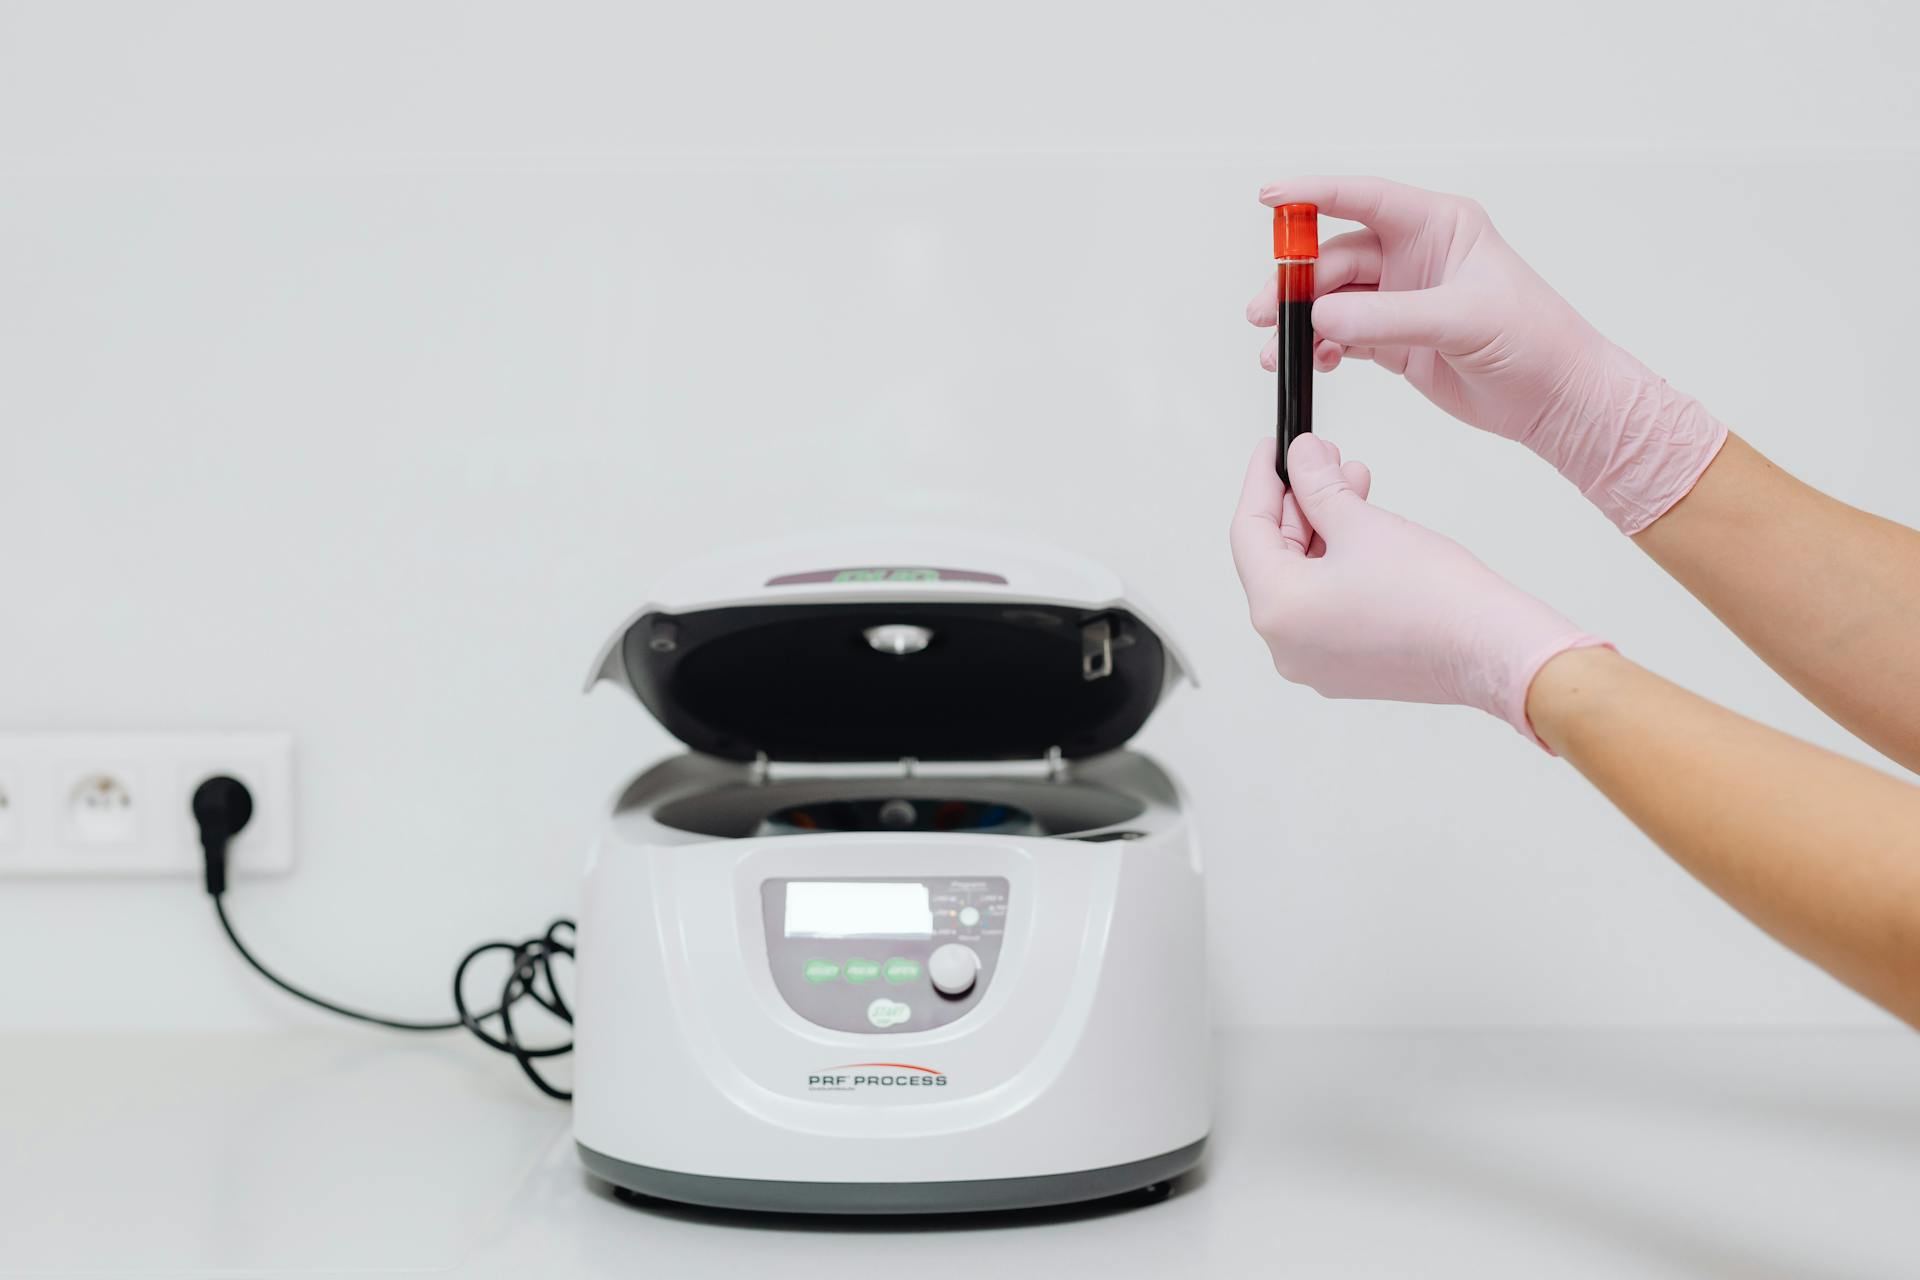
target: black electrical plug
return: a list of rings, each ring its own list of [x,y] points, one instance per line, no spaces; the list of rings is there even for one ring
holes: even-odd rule
[[[455,970],[453,985],[454,1018],[428,1021],[390,1018],[362,1011],[321,998],[285,980],[256,958],[235,930],[223,903],[230,841],[247,826],[253,814],[253,798],[244,783],[225,775],[205,779],[194,791],[190,805],[204,852],[205,886],[221,928],[239,956],[261,976],[288,995],[329,1012],[361,1022],[406,1032],[447,1032],[466,1028],[491,1048],[513,1055],[525,1074],[545,1094],[565,1101],[573,1095],[546,1079],[536,1062],[572,1052],[572,1041],[546,1046],[524,1045],[510,1011],[520,1002],[528,999],[567,1023],[572,1023],[572,1012],[555,979],[553,956],[571,960],[575,952],[572,920],[558,919],[540,936],[517,943],[492,940],[470,950]],[[511,965],[497,1005],[471,1010],[465,999],[466,976],[475,959],[498,952],[511,955]],[[482,1026],[494,1020],[498,1022],[497,1032]]]
[[[215,776],[203,782],[193,794],[191,806],[193,816],[198,826],[204,855],[206,892],[218,898],[226,888],[227,853],[231,840],[244,829],[252,817],[253,803],[249,789],[238,780],[227,776]]]

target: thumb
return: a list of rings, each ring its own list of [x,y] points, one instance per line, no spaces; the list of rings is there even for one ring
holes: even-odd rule
[[[1324,295],[1312,307],[1313,328],[1319,337],[1353,347],[1422,347],[1451,353],[1451,348],[1458,347],[1466,316],[1459,297],[1449,285],[1426,289],[1402,291],[1359,291]]]
[[[1291,491],[1310,525],[1330,545],[1336,543],[1357,519],[1364,519],[1367,509],[1365,495],[1353,484],[1356,477],[1349,468],[1344,468],[1338,449],[1318,435],[1307,433],[1296,438],[1288,453]]]

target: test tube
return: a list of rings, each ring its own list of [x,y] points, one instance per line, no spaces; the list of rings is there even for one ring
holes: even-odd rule
[[[1287,452],[1296,435],[1312,431],[1312,309],[1318,251],[1317,206],[1309,203],[1287,203],[1274,208],[1273,235],[1278,307],[1277,330],[1277,471],[1283,483],[1287,482]]]

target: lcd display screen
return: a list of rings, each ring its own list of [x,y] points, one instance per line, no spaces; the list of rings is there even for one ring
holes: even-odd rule
[[[784,928],[786,937],[831,938],[891,937],[928,938],[934,933],[928,887],[920,883],[795,881],[787,883]]]

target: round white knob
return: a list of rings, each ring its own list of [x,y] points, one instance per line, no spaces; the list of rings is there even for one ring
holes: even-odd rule
[[[973,988],[980,968],[979,957],[970,947],[956,943],[948,943],[934,950],[928,960],[927,969],[932,984],[939,993],[950,997],[963,996]]]

